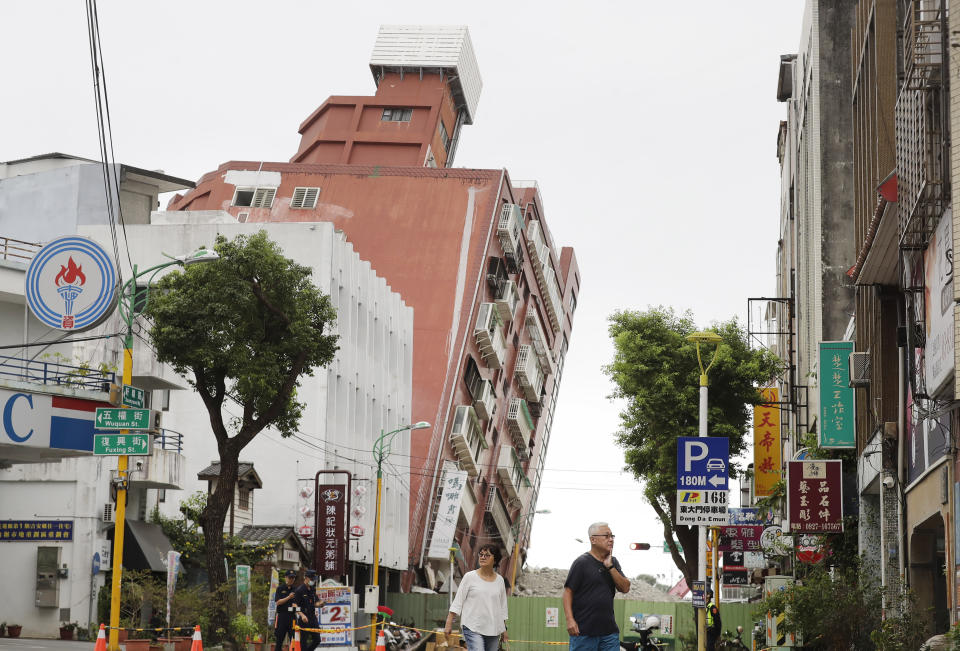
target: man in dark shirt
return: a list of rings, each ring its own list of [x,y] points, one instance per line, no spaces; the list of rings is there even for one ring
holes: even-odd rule
[[[274,596],[276,607],[275,632],[275,651],[281,651],[285,638],[292,633],[295,611],[294,607],[295,591],[293,586],[297,573],[291,569],[285,572],[285,584],[278,587]]]
[[[319,628],[315,608],[319,605],[315,588],[316,572],[309,569],[304,572],[304,583],[296,589],[295,601],[299,609],[298,616],[300,620],[299,626],[309,628]],[[301,648],[305,651],[313,651],[320,644],[320,634],[306,632],[301,635]]]
[[[591,546],[590,551],[583,554],[573,562],[565,583],[562,601],[570,640],[570,651],[617,651],[619,647],[619,631],[614,614],[613,599],[616,591],[627,593],[630,588],[630,581],[624,575],[618,562],[612,555],[615,536],[606,522],[598,522],[591,525],[588,530]]]

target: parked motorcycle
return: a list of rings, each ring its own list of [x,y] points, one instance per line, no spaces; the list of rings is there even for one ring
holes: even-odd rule
[[[743,626],[737,626],[736,632],[736,636],[733,636],[730,631],[725,631],[718,643],[717,647],[718,651],[749,651],[749,647],[746,646],[742,639],[744,629]]]
[[[652,634],[654,630],[659,630],[661,623],[659,617],[652,615],[642,618],[631,616],[631,632],[624,634],[619,647],[624,651],[660,651],[667,646]]]

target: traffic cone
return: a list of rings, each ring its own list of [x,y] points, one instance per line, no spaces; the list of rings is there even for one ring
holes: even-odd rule
[[[106,651],[107,647],[107,643],[104,624],[101,623],[95,646],[94,651]]]
[[[203,651],[202,641],[201,637],[200,626],[196,625],[192,640],[191,651]]]
[[[384,633],[382,629],[381,629],[378,636],[377,640],[376,649],[375,651],[386,651],[386,647]]]
[[[300,630],[299,626],[294,626],[294,635],[292,643],[290,647],[289,651],[301,651],[300,638]]]

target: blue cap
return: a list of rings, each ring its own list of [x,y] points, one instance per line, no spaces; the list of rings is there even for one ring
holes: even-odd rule
[[[317,574],[315,570],[309,569],[307,569],[304,574],[306,577],[311,578],[315,578]]]
[[[285,578],[294,578],[297,576],[297,572],[293,570],[287,570],[285,573]]]

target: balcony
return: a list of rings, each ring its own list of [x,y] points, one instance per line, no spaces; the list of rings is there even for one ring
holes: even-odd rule
[[[525,324],[533,346],[541,363],[541,368],[546,369],[544,373],[548,375],[554,372],[554,361],[552,353],[549,347],[548,341],[541,325],[540,320],[534,310],[528,310],[525,321]]]
[[[501,500],[495,494],[496,489],[494,486],[491,490],[492,499],[488,502],[487,514],[491,519],[503,545],[507,549],[512,549],[514,542],[513,530],[509,516]]]
[[[538,279],[547,312],[554,332],[559,332],[562,325],[563,314],[561,304],[559,289],[556,280],[556,276],[552,265],[548,265],[542,268],[542,279],[538,274]]]
[[[501,446],[497,466],[497,473],[504,492],[510,502],[519,504],[523,488],[527,485],[527,480],[519,459],[514,449],[508,446]]]
[[[535,428],[533,421],[528,409],[526,401],[520,398],[512,398],[508,407],[507,420],[513,443],[518,455],[521,459],[526,460],[529,456],[528,442]]]
[[[184,485],[184,457],[182,453],[182,436],[178,433],[167,430],[162,430],[154,436],[153,451],[149,457],[136,457],[145,461],[142,469],[131,472],[131,483],[147,488],[158,489],[182,489]],[[135,468],[135,464],[130,465]]]
[[[467,405],[460,405],[456,409],[450,435],[450,442],[459,460],[461,467],[466,470],[471,477],[477,477],[479,473],[478,467],[480,454],[486,446],[474,408]]]
[[[489,380],[484,379],[477,383],[476,388],[470,392],[474,399],[473,406],[477,417],[482,420],[488,420],[492,418],[496,409],[496,396],[493,385]]]
[[[493,303],[481,303],[474,334],[478,348],[488,366],[497,369],[502,368],[505,359],[506,345],[503,333],[503,323],[499,311]]]
[[[523,230],[523,219],[520,206],[515,204],[504,204],[501,210],[497,228],[497,233],[501,243],[504,253],[515,257],[519,255],[521,251],[521,247],[520,243]]]
[[[534,268],[546,266],[550,264],[550,250],[543,236],[538,219],[529,221],[526,232],[526,237],[528,245],[528,251]]]
[[[0,384],[27,389],[32,384],[36,384],[63,389],[109,393],[110,385],[116,381],[116,374],[103,368],[96,368],[87,364],[76,365],[64,363],[68,358],[60,354],[54,353],[53,357],[38,360],[5,356],[0,356]]]
[[[544,380],[543,373],[533,347],[529,345],[521,345],[519,349],[514,370],[515,375],[528,401],[533,402],[539,402]]]
[[[158,361],[150,343],[145,338],[135,337],[133,347],[133,357],[132,384],[147,391],[160,390],[182,390],[187,388],[186,382],[176,374],[172,367],[167,364]]]
[[[496,296],[495,303],[503,321],[508,323],[512,320],[520,301],[520,295],[516,283],[512,280],[507,280],[501,284],[499,291]]]

